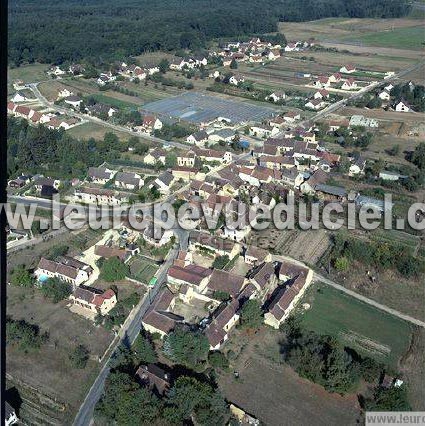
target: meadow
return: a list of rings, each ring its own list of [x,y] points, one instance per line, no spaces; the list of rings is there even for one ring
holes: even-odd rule
[[[302,324],[308,329],[320,334],[333,336],[342,344],[354,349],[362,355],[371,357],[396,369],[398,362],[408,349],[412,332],[411,326],[407,323],[353,298],[337,290],[322,284],[310,288],[303,301],[312,305],[302,315]]]

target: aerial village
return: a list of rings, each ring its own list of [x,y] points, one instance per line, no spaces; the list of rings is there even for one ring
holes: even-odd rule
[[[45,71],[45,82],[14,81],[7,107],[9,115],[26,121],[32,127],[44,126],[53,131],[73,137],[91,137],[90,128],[105,128],[104,143],[117,153],[68,177],[53,173],[21,171],[8,181],[8,194],[15,201],[48,200],[57,193],[62,203],[84,206],[130,206],[137,201],[147,205],[168,201],[177,208],[185,202],[197,207],[205,202],[213,218],[217,204],[227,204],[237,215],[236,204],[261,205],[272,211],[276,204],[291,197],[324,207],[328,202],[353,203],[358,207],[370,206],[384,213],[384,204],[380,192],[370,188],[374,183],[407,192],[417,184],[415,174],[393,161],[399,155],[401,138],[421,139],[425,134],[418,107],[406,98],[417,100],[425,91],[417,80],[405,78],[401,69],[369,68],[353,54],[348,63],[326,64],[299,58],[320,57],[321,51],[314,39],[289,41],[285,46],[257,38],[246,41],[230,41],[219,44],[201,54],[167,57],[148,63],[138,60],[113,63],[95,71],[82,64],[53,65]],[[106,325],[116,338],[122,336],[138,308],[145,307],[141,323],[144,331],[162,342],[176,329],[184,327],[201,332],[208,340],[210,351],[224,351],[240,323],[244,307],[254,301],[261,308],[263,325],[278,331],[296,310],[309,309],[305,297],[312,283],[317,281],[318,259],[328,251],[324,232],[308,241],[252,229],[249,223],[238,229],[228,228],[216,214],[217,228],[210,230],[204,217],[194,218],[192,231],[156,229],[153,224],[138,232],[124,219],[117,229],[94,233],[94,240],[76,249],[43,251],[33,262],[31,272],[38,288],[54,278],[70,285],[65,307],[73,316],[87,319],[98,327]],[[45,230],[8,229],[8,250],[14,254],[40,243],[52,246],[69,231],[52,231],[47,224]],[[160,394],[166,393],[170,386],[169,372],[154,363],[139,366],[137,376]],[[397,140],[382,161],[381,154],[369,148],[379,139],[392,134],[405,114],[408,118],[404,126],[399,125]],[[124,281],[139,294],[135,300],[121,299],[120,281]],[[260,424],[257,419],[233,404],[233,412],[249,424]],[[107,265],[121,271],[118,283],[105,283]],[[386,375],[387,386],[401,385],[401,379]],[[121,150],[116,131],[127,137]],[[297,248],[298,254],[285,252],[281,247]],[[47,219],[40,214],[40,227]]]

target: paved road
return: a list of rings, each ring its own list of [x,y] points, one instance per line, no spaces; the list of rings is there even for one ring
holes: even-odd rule
[[[133,316],[126,321],[120,331],[120,338],[117,342],[114,349],[103,366],[98,376],[89,391],[84,401],[80,407],[79,411],[74,421],[74,426],[87,426],[91,424],[95,406],[102,395],[105,381],[110,371],[111,359],[115,352],[117,347],[121,344],[133,343],[140,331],[142,319],[144,315],[155,298],[166,278],[167,271],[176,257],[178,252],[178,248],[172,248],[165,261],[158,271],[156,275],[158,279],[158,283],[155,287],[150,288],[146,296],[137,308]]]
[[[357,299],[374,307],[380,310],[390,314],[415,325],[425,328],[425,322],[422,321],[400,312],[394,309],[373,300],[357,293],[333,281],[321,274],[314,272],[313,279],[317,282],[322,282]],[[272,258],[275,261],[282,261],[282,260],[290,262],[299,266],[309,267],[302,262],[287,256],[279,255],[273,255]]]

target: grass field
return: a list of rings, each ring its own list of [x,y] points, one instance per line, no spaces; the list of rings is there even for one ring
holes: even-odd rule
[[[133,108],[133,109],[139,105],[140,105],[138,98],[134,98],[129,96],[125,97],[128,99],[126,101],[102,94],[93,94],[89,96],[93,98],[98,102],[99,102],[107,104],[117,108],[123,109],[128,108]]]
[[[129,133],[121,132],[115,130],[106,126],[92,122],[88,122],[72,128],[66,133],[73,136],[78,139],[87,139],[92,137],[96,139],[103,139],[106,132],[111,132],[117,135],[120,139],[124,140],[128,140],[131,135]]]
[[[113,334],[72,312],[67,307],[67,299],[55,305],[44,298],[38,290],[10,286],[8,290],[7,309],[9,315],[16,319],[23,318],[28,321],[39,325],[42,331],[49,331],[49,341],[38,350],[25,353],[12,346],[7,346],[7,372],[16,380],[37,389],[38,409],[43,412],[47,410],[59,420],[59,424],[67,425],[72,423],[73,416],[81,403],[98,370],[99,364],[96,357],[103,354],[113,338]],[[69,355],[78,344],[82,344],[90,350],[91,359],[85,369],[74,369],[70,364]],[[42,398],[43,393],[56,401],[59,407],[63,404],[64,410],[52,410],[47,400]],[[30,424],[29,419],[25,419],[25,424]],[[39,424],[51,424],[45,421]],[[25,401],[26,405],[31,401]]]
[[[29,65],[25,65],[17,68],[8,68],[8,80],[21,80],[27,83],[35,82],[50,79],[44,72],[48,69],[48,65],[44,64],[33,64]]]
[[[303,313],[302,322],[306,328],[320,334],[334,336],[343,344],[353,348],[361,354],[369,356],[396,368],[398,361],[405,353],[409,346],[412,330],[409,324],[393,316],[386,314],[335,289],[320,284],[317,286],[313,286],[306,295],[303,301],[309,303],[312,307]]]
[[[415,50],[424,48],[425,36],[425,31],[422,25],[415,27],[398,28],[391,31],[384,31],[356,36],[354,40],[362,43],[366,45],[397,48],[404,49],[413,49]],[[353,38],[350,36],[346,38],[347,41]]]
[[[357,396],[353,394],[342,397],[338,395],[328,393],[320,386],[298,376],[296,372],[282,361],[282,356],[279,352],[279,342],[282,334],[267,327],[262,327],[255,335],[233,328],[231,337],[223,348],[224,352],[231,350],[237,355],[235,360],[231,362],[229,371],[220,373],[217,380],[220,388],[228,401],[234,403],[253,415],[266,425],[299,425],[310,424],[313,416],[315,425],[348,425],[355,424],[360,413]],[[234,378],[233,371],[239,371],[239,379]]]
[[[148,284],[150,280],[154,275],[158,269],[158,266],[152,262],[146,259],[141,257],[137,257],[132,260],[130,266],[131,276],[137,280],[143,283]]]

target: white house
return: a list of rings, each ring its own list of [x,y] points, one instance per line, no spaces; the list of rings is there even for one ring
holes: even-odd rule
[[[11,100],[13,102],[21,102],[28,101],[29,99],[25,94],[21,92],[17,92],[13,97]]]
[[[408,112],[412,111],[412,110],[407,102],[403,100],[400,100],[399,102],[395,104],[395,111],[400,112]]]
[[[270,126],[268,125],[257,125],[255,126],[251,126],[249,129],[249,133],[251,136],[255,136],[261,138],[270,137],[274,136],[279,133],[279,128]]]
[[[5,426],[10,426],[15,424],[18,423],[19,420],[14,409],[13,408],[6,400],[5,403],[5,413],[4,422]]]
[[[57,99],[68,98],[66,97],[72,96],[75,94],[66,88],[63,89],[58,92],[58,93]]]
[[[134,190],[139,189],[144,185],[144,181],[140,175],[136,173],[118,172],[114,178],[114,182],[115,186],[119,188],[123,188],[129,190]]]
[[[292,111],[288,111],[290,112],[285,113],[284,116],[285,121],[289,123],[294,123],[295,121],[300,119],[301,117],[300,113]]]
[[[350,65],[346,65],[342,67],[341,67],[339,71],[342,73],[349,74],[356,72],[356,69],[354,65],[348,64]]]
[[[240,83],[242,83],[246,80],[245,79],[242,75],[238,74],[234,74],[236,75],[232,75],[229,79],[229,83],[236,86]]]
[[[378,97],[382,100],[386,101],[390,100],[390,93],[386,90],[381,91],[378,95]]]
[[[202,130],[188,136],[186,139],[186,142],[193,144],[197,146],[204,146],[205,144],[208,140],[209,136],[207,132],[203,130]]]
[[[341,89],[344,90],[353,90],[358,88],[357,84],[353,78],[349,78],[342,84]]]
[[[305,107],[318,111],[326,105],[324,101],[320,98],[318,99],[310,99],[305,105]]]
[[[348,176],[353,176],[361,174],[363,174],[365,169],[366,164],[366,160],[363,158],[359,156],[350,166],[348,174],[350,175]]]
[[[79,108],[82,102],[82,100],[80,97],[71,95],[71,96],[66,97],[64,100],[65,103],[73,107],[74,108]]]
[[[315,98],[313,99],[325,99],[329,98],[329,92],[327,90],[323,89],[321,89],[316,92],[313,97]]]
[[[274,92],[265,98],[267,99],[265,100],[276,102],[286,99],[286,95],[285,92]]]
[[[93,270],[89,265],[70,257],[64,256],[55,261],[49,260],[43,257],[40,260],[37,268],[34,273],[38,281],[41,283],[45,282],[48,278],[58,278],[77,287],[88,280],[93,271]]]

